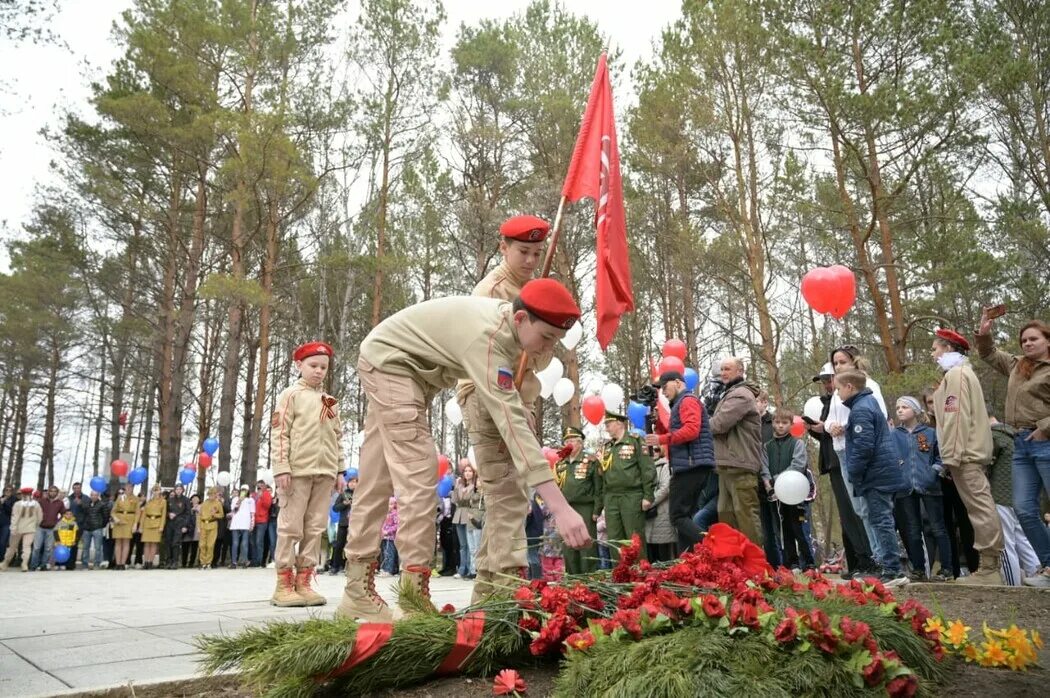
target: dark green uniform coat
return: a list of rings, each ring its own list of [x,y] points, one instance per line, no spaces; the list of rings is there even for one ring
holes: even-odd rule
[[[569,504],[583,519],[593,540],[598,540],[595,520],[602,507],[602,482],[598,458],[581,452],[577,455],[558,461],[555,468],[555,480]],[[595,546],[578,550],[572,549],[563,543],[562,550],[566,574],[580,574],[592,572],[597,568],[597,551]]]
[[[643,499],[652,502],[654,498],[655,468],[643,440],[627,433],[621,440],[607,443],[603,448],[600,460],[602,475],[602,487],[607,536],[610,541],[629,540],[636,532],[642,540],[641,557],[645,559],[645,515],[641,507]],[[617,557],[616,550],[612,549],[613,557]]]

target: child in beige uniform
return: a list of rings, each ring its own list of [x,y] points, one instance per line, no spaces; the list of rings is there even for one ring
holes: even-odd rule
[[[310,342],[299,347],[292,356],[301,375],[299,380],[280,394],[271,424],[271,461],[280,506],[275,554],[277,584],[271,603],[277,606],[306,606],[325,605],[326,599],[311,588],[311,580],[318,562],[321,537],[325,531],[332,492],[342,490],[339,474],[344,468],[340,442],[342,430],[336,399],[323,391],[321,387],[328,371],[333,349],[323,342]]]

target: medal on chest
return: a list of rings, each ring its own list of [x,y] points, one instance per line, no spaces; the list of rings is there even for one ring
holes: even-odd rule
[[[622,460],[627,461],[632,459],[635,453],[635,449],[634,445],[630,444],[625,444],[620,446],[618,452],[619,458]]]
[[[589,471],[590,463],[589,458],[585,458],[575,465],[574,472],[574,476],[576,480],[585,480]]]

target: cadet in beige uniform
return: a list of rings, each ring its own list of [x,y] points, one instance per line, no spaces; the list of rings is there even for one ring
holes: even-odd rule
[[[527,511],[529,504],[524,480],[517,475],[508,450],[495,423],[478,399],[472,381],[460,381],[457,394],[474,451],[478,475],[489,509],[476,558],[477,575],[471,603],[479,602],[494,590],[492,583],[499,575],[518,575],[527,564],[523,511]],[[502,261],[475,288],[472,295],[513,301],[530,279],[541,258],[549,224],[540,218],[525,215],[511,218],[500,227]],[[534,373],[549,365],[552,354],[547,352],[536,356],[531,355],[519,393],[530,418],[540,391],[540,382]],[[511,366],[516,369],[520,360],[516,357]]]
[[[322,391],[322,386],[334,350],[324,342],[310,342],[296,349],[293,358],[301,375],[299,380],[280,394],[271,424],[271,460],[280,507],[277,525],[277,540],[274,554],[277,582],[271,604],[278,606],[307,606],[324,605],[327,599],[313,590],[310,585],[318,560],[321,537],[326,528],[331,497],[335,488],[342,489],[340,473],[345,469],[340,441],[342,432],[336,399]]]
[[[216,486],[209,491],[209,497],[201,504],[198,517],[200,534],[199,545],[199,558],[201,569],[211,569],[214,555],[214,548],[218,532],[218,524],[225,517],[223,503],[220,498],[222,493],[221,488]]]
[[[437,455],[427,419],[427,406],[438,391],[466,378],[473,382],[478,403],[493,421],[518,472],[548,503],[564,540],[574,548],[589,545],[590,537],[581,516],[571,509],[553,481],[551,470],[529,425],[527,411],[514,385],[514,365],[522,350],[547,354],[581,314],[568,291],[556,281],[544,278],[527,284],[514,304],[486,298],[453,297],[427,301],[403,310],[376,326],[361,345],[358,372],[368,403],[360,462],[360,479],[349,524],[349,541],[346,549],[347,583],[337,615],[373,622],[390,622],[394,616],[374,588],[381,527],[386,516],[389,496],[398,491],[400,522],[396,542],[402,566],[399,591],[429,600],[429,578],[435,535]],[[495,517],[506,518],[493,510],[502,504],[489,501],[486,528]],[[520,522],[525,512],[524,507],[512,513]]]

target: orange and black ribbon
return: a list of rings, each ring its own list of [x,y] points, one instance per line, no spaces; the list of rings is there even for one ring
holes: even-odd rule
[[[337,400],[333,397],[326,395],[322,395],[321,399],[322,403],[321,417],[321,421],[324,421],[328,419],[334,419],[336,415],[334,408],[337,404]]]

